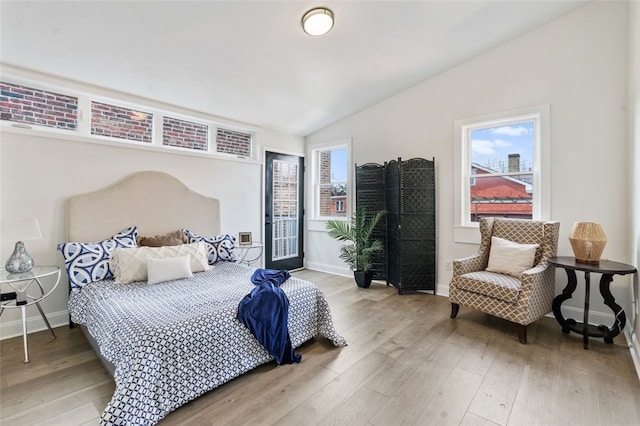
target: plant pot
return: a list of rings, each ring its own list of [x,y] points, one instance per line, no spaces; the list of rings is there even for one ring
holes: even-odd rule
[[[358,287],[365,288],[369,288],[372,281],[373,273],[373,272],[354,271],[354,277]]]

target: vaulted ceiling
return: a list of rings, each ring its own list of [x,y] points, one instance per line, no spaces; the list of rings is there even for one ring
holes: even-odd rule
[[[0,62],[96,85],[251,124],[299,135],[305,135],[365,108],[529,31],[582,5],[584,1],[481,1],[292,1],[7,1],[0,2]],[[300,23],[303,13],[316,5],[333,9],[336,18],[333,30],[325,36],[313,37],[303,33]]]

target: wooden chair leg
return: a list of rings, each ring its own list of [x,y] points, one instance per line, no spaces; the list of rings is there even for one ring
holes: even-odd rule
[[[527,325],[517,324],[517,331],[519,340],[521,344],[526,344],[527,342]]]
[[[451,303],[451,311],[450,318],[455,318],[457,315],[459,311],[459,304],[455,303]]]

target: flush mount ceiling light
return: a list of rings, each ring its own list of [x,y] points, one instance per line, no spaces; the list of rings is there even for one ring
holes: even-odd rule
[[[332,28],[334,24],[334,16],[332,11],[326,8],[320,7],[309,10],[302,16],[302,27],[307,34],[314,36],[322,35],[328,33]]]

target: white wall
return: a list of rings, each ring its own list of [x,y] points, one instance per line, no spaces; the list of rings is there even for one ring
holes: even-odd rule
[[[4,220],[22,216],[39,218],[44,240],[25,242],[29,252],[38,264],[54,264],[63,268],[62,258],[56,247],[58,243],[65,241],[65,200],[70,196],[96,190],[115,182],[136,171],[159,170],[173,175],[195,191],[221,200],[222,231],[235,234],[239,231],[251,231],[254,236],[261,236],[263,227],[262,212],[262,164],[254,162],[229,161],[195,156],[182,155],[60,139],[37,135],[29,131],[18,133],[4,130],[0,135],[0,216]],[[53,295],[43,302],[42,306],[54,326],[67,323],[66,309],[68,288],[65,273],[60,284]],[[260,139],[263,145],[289,151],[304,152],[303,138],[263,129]],[[4,338],[21,333],[18,309],[6,309],[0,325],[0,337]],[[43,329],[44,325],[35,307],[30,307],[27,312],[29,319],[29,330]],[[3,263],[13,250],[13,242],[1,242],[0,247],[0,258]],[[123,228],[132,225],[123,223]]]
[[[451,272],[445,270],[445,261],[474,253],[478,246],[453,243],[454,209],[454,120],[543,104],[551,105],[551,216],[561,222],[559,255],[572,255],[568,235],[575,221],[595,221],[601,223],[609,239],[603,257],[623,261],[628,259],[628,232],[627,223],[629,186],[627,180],[627,6],[624,2],[590,4],[365,110],[307,137],[307,144],[349,137],[353,137],[353,161],[357,163],[380,162],[399,157],[407,159],[413,157],[436,158],[437,203],[438,294],[447,295]],[[331,269],[340,263],[333,243],[325,233],[308,231],[307,261]],[[626,302],[628,280],[617,277],[612,285],[617,301]],[[596,289],[591,296],[591,310],[611,314],[602,302]],[[583,307],[583,287],[564,306]],[[567,281],[564,272],[558,272],[557,292],[561,291]],[[334,255],[329,262],[326,252],[334,250]]]
[[[629,79],[628,83],[629,125],[629,181],[631,185],[630,190],[629,223],[630,230],[629,247],[630,252],[629,262],[640,268],[640,1],[634,0],[629,3],[629,40],[628,73]],[[627,327],[628,333],[628,338],[632,343],[632,353],[637,370],[640,377],[640,318],[638,314],[638,307],[640,303],[640,296],[638,292],[638,273],[634,278],[633,285],[630,289],[630,296],[634,302],[631,308],[626,310],[631,324]]]

